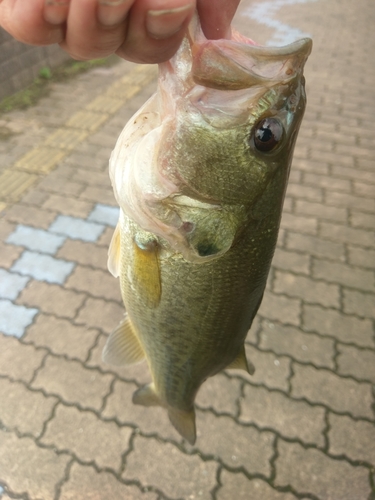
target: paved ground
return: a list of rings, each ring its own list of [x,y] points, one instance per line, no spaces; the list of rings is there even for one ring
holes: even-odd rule
[[[372,0],[244,1],[236,21],[242,31],[260,41],[286,42],[300,32],[313,35],[315,47],[306,72],[309,105],[296,150],[279,240],[265,299],[247,341],[247,350],[257,369],[253,378],[233,372],[221,374],[206,382],[197,399],[199,436],[194,448],[181,441],[161,409],[145,409],[131,405],[131,393],[149,379],[145,365],[115,370],[100,361],[103,344],[123,313],[117,281],[106,271],[106,252],[118,213],[106,173],[109,154],[124,123],[154,89],[154,69],[122,63],[111,69],[93,71],[70,82],[55,85],[52,94],[30,110],[0,117],[0,211],[0,478],[1,500],[133,499],[146,500],[178,499],[257,500],[374,500],[375,429],[374,424],[375,345],[374,326],[375,212],[374,39],[375,11]]]

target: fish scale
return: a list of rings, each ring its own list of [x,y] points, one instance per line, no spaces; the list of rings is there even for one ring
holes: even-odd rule
[[[120,206],[120,217],[109,251],[109,270],[119,279],[126,312],[125,318],[110,336],[104,349],[103,358],[108,363],[123,364],[147,359],[153,382],[135,392],[132,402],[147,406],[159,405],[166,408],[171,422],[181,435],[192,444],[196,438],[194,400],[203,381],[226,368],[241,368],[253,374],[254,368],[245,356],[244,341],[261,302],[276,243],[294,145],[305,107],[303,66],[311,50],[309,38],[281,48],[259,47],[235,32],[230,40],[206,41],[198,24],[193,24],[187,37],[172,60],[160,65],[159,90],[129,122],[120,136],[110,161],[110,174],[116,198]]]

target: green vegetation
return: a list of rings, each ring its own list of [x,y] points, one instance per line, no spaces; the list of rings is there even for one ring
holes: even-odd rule
[[[111,66],[118,61],[117,56],[111,56],[105,59],[99,59],[88,61],[70,61],[57,68],[53,69],[46,67],[41,68],[39,72],[39,76],[25,89],[18,92],[0,101],[0,114],[8,112],[17,109],[24,109],[36,104],[41,97],[48,95],[51,89],[51,83],[55,82],[64,81],[93,68],[100,66]]]

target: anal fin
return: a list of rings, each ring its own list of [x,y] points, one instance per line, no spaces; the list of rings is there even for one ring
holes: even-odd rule
[[[153,383],[151,383],[141,388],[134,392],[132,400],[134,404],[148,407],[151,406],[163,406],[160,400],[155,391],[155,387]]]
[[[226,368],[227,369],[240,369],[244,370],[252,376],[255,372],[255,368],[253,364],[247,359],[244,345],[243,345],[240,350],[239,354],[237,356]]]
[[[104,362],[117,366],[133,364],[141,361],[145,358],[145,354],[133,328],[129,316],[126,315],[124,320],[120,322],[118,326],[110,335],[103,350],[102,358]]]

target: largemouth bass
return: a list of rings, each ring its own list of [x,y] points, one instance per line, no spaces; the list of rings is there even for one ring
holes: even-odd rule
[[[293,150],[305,106],[303,68],[312,47],[311,39],[304,39],[283,47],[275,48],[261,47],[234,31],[230,40],[206,40],[196,20],[177,53],[170,61],[159,65],[158,91],[135,115],[124,128],[110,159],[110,175],[116,198],[121,208],[119,221],[109,249],[109,270],[119,279],[126,312],[125,318],[110,336],[103,352],[104,361],[117,365],[133,363],[147,359],[153,382],[134,393],[133,402],[144,406],[161,405],[167,409],[171,423],[188,442],[194,443],[196,438],[194,400],[201,383],[227,367],[242,368],[253,374],[254,367],[245,357],[244,341],[261,302],[276,243]]]

